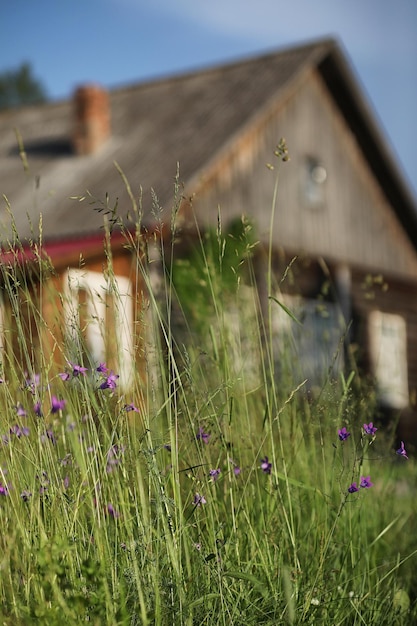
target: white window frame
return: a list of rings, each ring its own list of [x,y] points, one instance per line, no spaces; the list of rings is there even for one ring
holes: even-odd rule
[[[131,383],[134,366],[132,288],[131,282],[128,278],[121,276],[115,276],[109,279],[99,272],[70,268],[64,276],[65,296],[64,307],[67,331],[73,340],[78,340],[80,319],[79,312],[79,298],[78,293],[81,289],[87,292],[87,310],[89,321],[86,331],[86,343],[92,359],[97,364],[105,360],[106,348],[105,344],[106,330],[106,295],[110,294],[114,296],[115,316],[117,328],[116,338],[117,352],[116,358],[118,367],[119,383],[120,388],[127,388]]]
[[[406,320],[401,315],[382,312],[374,309],[369,315],[370,354],[373,372],[376,379],[379,401],[385,406],[396,409],[406,408],[409,404],[408,373],[407,344],[407,335]]]

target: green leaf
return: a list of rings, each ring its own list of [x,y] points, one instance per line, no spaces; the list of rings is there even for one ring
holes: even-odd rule
[[[299,325],[302,326],[302,322],[298,320],[288,307],[286,307],[283,303],[273,296],[269,296],[269,298],[279,305],[290,318]]]

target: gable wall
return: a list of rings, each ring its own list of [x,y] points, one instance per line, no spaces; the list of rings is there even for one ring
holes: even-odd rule
[[[266,167],[266,163],[279,164],[273,153],[280,137],[286,138],[291,160],[280,165],[278,199],[273,234],[275,245],[373,270],[406,277],[415,277],[417,269],[417,254],[368,167],[356,140],[317,74],[310,72],[280,101],[280,106],[271,107],[269,113],[239,136],[226,154],[219,159],[209,176],[202,182],[194,203],[200,222],[215,224],[219,204],[224,222],[243,213],[255,216],[260,237],[267,238],[270,228],[271,206],[276,175]],[[307,155],[317,157],[327,170],[324,205],[313,210],[306,205],[302,191],[305,159]]]

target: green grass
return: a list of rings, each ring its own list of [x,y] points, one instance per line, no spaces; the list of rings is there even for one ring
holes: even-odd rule
[[[75,375],[68,363],[69,380],[59,378],[54,356],[74,354],[74,347],[59,342],[41,314],[42,306],[32,287],[40,277],[46,287],[51,270],[39,257],[36,274],[3,265],[4,290],[11,304],[0,389],[0,572],[0,615],[2,624],[158,624],[215,625],[338,624],[413,625],[417,618],[415,570],[417,549],[413,524],[416,514],[416,462],[399,457],[382,423],[374,438],[363,433],[362,425],[374,419],[375,403],[356,372],[325,380],[319,393],[308,395],[307,383],[294,377],[294,364],[276,374],[275,342],[269,331],[277,294],[270,269],[268,279],[270,299],[265,317],[259,313],[256,290],[247,291],[253,277],[251,259],[256,243],[246,222],[242,230],[199,237],[200,265],[192,267],[196,298],[190,297],[183,271],[190,270],[185,259],[175,262],[175,244],[161,242],[159,256],[164,278],[158,292],[152,291],[142,246],[127,235],[127,245],[137,249],[137,270],[150,288],[142,317],[159,329],[156,351],[146,356],[146,377],[138,374],[129,391],[100,387],[106,376],[90,361],[86,374]],[[348,485],[370,474],[374,486],[349,494]],[[36,338],[46,330],[56,339],[53,356]],[[52,395],[66,404],[52,413]],[[340,442],[338,430],[345,426],[352,435]],[[44,415],[38,417],[32,408],[39,400]],[[80,348],[78,364],[85,358],[85,350]],[[139,411],[125,410],[133,402]],[[28,319],[32,336],[27,343]],[[27,415],[18,415],[19,405]]]

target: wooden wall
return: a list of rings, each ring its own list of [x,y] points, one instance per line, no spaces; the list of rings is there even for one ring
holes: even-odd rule
[[[338,262],[343,262],[377,271],[389,271],[400,276],[415,277],[417,270],[417,254],[377,182],[373,176],[362,153],[344,119],[317,73],[310,73],[275,105],[270,107],[269,115],[253,122],[219,158],[196,192],[194,206],[200,222],[215,224],[219,205],[224,223],[244,213],[255,218],[260,237],[265,239],[269,236],[271,210],[276,174],[266,167],[266,163],[279,164],[273,153],[281,136],[286,138],[291,160],[279,166],[278,199],[273,230],[274,243],[313,255],[320,255]],[[305,201],[303,190],[306,157],[316,157],[326,169],[327,177],[324,187],[324,203],[318,208],[310,208]]]

